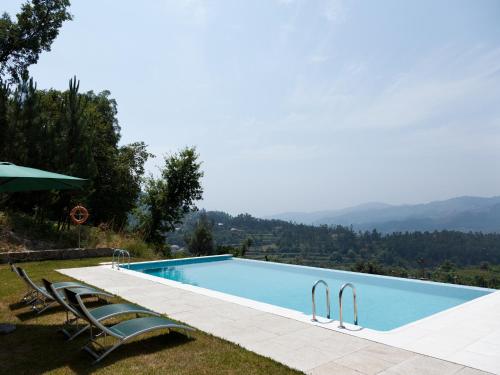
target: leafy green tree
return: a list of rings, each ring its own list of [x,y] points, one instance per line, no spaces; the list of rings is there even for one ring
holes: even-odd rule
[[[128,219],[127,213],[131,212],[136,206],[141,193],[144,172],[145,172],[144,166],[147,160],[154,155],[147,151],[147,145],[143,142],[134,142],[134,143],[123,146],[118,149],[115,166],[116,174],[112,184],[113,189],[107,197],[113,200],[109,202],[108,207],[112,207],[111,211],[114,216],[110,217],[107,211],[108,217],[103,217],[103,221],[112,221],[116,228],[123,228]],[[120,196],[120,200],[115,198]]]
[[[70,4],[70,0],[32,0],[23,4],[20,11],[16,16],[16,21],[13,21],[7,13],[3,14],[0,19],[0,79],[10,82],[18,82],[27,75],[27,70],[29,66],[36,63],[41,52],[50,50],[51,45],[58,35],[59,30],[64,22],[73,18],[68,11]]]
[[[196,226],[191,236],[187,237],[187,242],[188,248],[191,253],[195,255],[210,255],[214,253],[215,249],[213,236],[212,232],[213,224],[208,220],[206,215],[202,215],[198,221]]]
[[[248,237],[242,242],[241,248],[241,252],[240,252],[242,257],[244,257],[246,253],[250,248],[252,246],[253,242],[252,238]]]
[[[66,133],[65,149],[63,155],[68,174],[90,179],[94,178],[97,174],[97,170],[93,154],[93,147],[97,138],[93,132],[96,130],[89,125],[89,118],[86,114],[88,109],[88,100],[87,96],[79,94],[79,87],[80,83],[75,77],[69,81],[69,90],[65,92],[63,98],[62,119]]]
[[[0,135],[1,133],[0,142],[0,150],[4,150],[7,146],[8,133],[7,133],[9,129],[7,121],[7,113],[9,101],[10,91],[8,85],[0,80]]]
[[[488,271],[490,269],[490,265],[489,262],[485,261],[484,261],[480,263],[479,268],[482,270]]]
[[[120,128],[117,118],[117,102],[111,98],[108,90],[97,94],[91,92],[85,93],[86,103],[85,116],[88,128],[87,132],[91,134],[92,158],[95,164],[97,172],[89,184],[92,193],[87,199],[89,206],[93,208],[93,222],[98,223],[107,222],[116,229],[123,227],[127,220],[127,215],[135,206],[141,190],[142,178],[144,174],[144,164],[151,155],[142,141],[119,147],[118,143],[120,139]]]
[[[449,260],[445,260],[440,266],[439,268],[444,272],[450,272],[454,270],[455,269],[455,265],[450,261]]]
[[[161,177],[157,179],[151,177],[146,182],[145,191],[142,197],[142,204],[144,208],[139,215],[140,224],[145,240],[161,248],[165,242],[165,233],[175,230],[175,226],[181,223],[184,216],[189,212],[196,210],[195,202],[201,199],[203,191],[201,184],[202,177],[201,164],[198,160],[199,156],[194,148],[186,148],[177,153],[165,157]]]
[[[18,88],[16,95],[16,99],[19,103],[20,107],[20,112],[16,129],[16,133],[19,138],[17,145],[18,149],[16,153],[19,155],[19,163],[25,165],[30,162],[33,167],[38,168],[42,167],[42,155],[44,151],[39,143],[43,136],[43,124],[41,124],[38,114],[40,110],[39,101],[39,95],[37,89],[36,84],[32,78],[22,81]]]
[[[484,277],[485,276],[479,275],[475,275],[474,278],[474,284],[481,287],[486,287],[488,286],[486,281]]]
[[[69,89],[63,92],[55,90],[38,90],[33,79],[23,79],[12,93],[6,85],[0,85],[0,142],[4,143],[0,150],[0,160],[85,178],[89,179],[84,190],[77,192],[44,192],[22,193],[11,195],[7,203],[10,208],[30,213],[36,205],[37,219],[51,218],[59,221],[59,227],[68,226],[68,209],[74,204],[80,202],[86,205],[91,214],[89,224],[107,223],[116,229],[122,228],[127,219],[127,215],[136,205],[140,195],[145,162],[151,155],[142,141],[119,147],[120,129],[117,118],[117,104],[108,91],[96,94],[91,91],[86,93],[79,92],[79,81],[74,77],[69,83]]]

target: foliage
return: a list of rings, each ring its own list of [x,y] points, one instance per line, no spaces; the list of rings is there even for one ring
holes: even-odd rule
[[[230,254],[234,256],[234,257],[238,257],[241,256],[241,249],[228,245],[217,245],[215,251],[216,254],[219,255],[226,254]]]
[[[361,261],[350,267],[343,267],[356,272],[360,272],[401,277],[410,278],[414,278],[437,281],[439,282],[470,285],[492,288],[500,288],[500,265],[491,267],[487,270],[482,269],[481,266],[471,266],[461,267],[455,266],[449,269],[449,264],[446,260],[443,265],[434,268],[424,269],[415,269],[402,267],[398,267],[382,265],[376,262],[366,261]]]
[[[89,181],[82,192],[38,192],[9,194],[8,200],[0,194],[0,207],[35,214],[39,224],[52,220],[58,220],[57,229],[69,227],[68,213],[72,206],[78,203],[84,204],[90,211],[90,224],[97,226],[105,223],[115,230],[120,230],[125,227],[129,214],[137,205],[143,182],[144,166],[151,155],[142,141],[120,146],[120,128],[117,118],[117,104],[108,91],[80,93],[80,83],[75,77],[69,81],[69,89],[63,92],[55,90],[39,90],[33,79],[28,77],[28,67],[37,62],[41,51],[49,51],[64,21],[73,19],[67,10],[70,5],[69,0],[32,0],[24,3],[15,23],[6,13],[0,20],[0,160],[84,178]],[[195,208],[194,201],[201,199],[202,189],[199,181],[203,174],[197,161],[198,156],[193,148],[187,148],[165,159],[165,165],[160,179],[149,178],[144,197],[148,210],[142,210],[143,226],[148,241],[157,244],[158,248],[169,252],[162,233],[173,229],[180,221],[183,215]],[[7,83],[16,84],[12,88]]]
[[[214,244],[212,232],[213,223],[209,222],[206,215],[201,215],[192,234],[186,238],[188,249],[192,254],[197,255],[212,255],[214,252]]]
[[[31,216],[20,213],[0,211],[0,252],[30,249],[30,250],[45,249],[67,248],[76,247],[78,243],[78,227],[72,227],[65,231],[59,231],[55,222],[47,221],[40,223]],[[157,257],[152,248],[136,235],[132,233],[118,232],[112,230],[109,226],[103,224],[96,227],[85,225],[81,226],[81,245],[87,248],[107,247],[127,249],[134,257],[139,258],[152,259]]]
[[[1,138],[4,144],[0,149],[0,160],[89,179],[84,191],[76,193],[60,192],[38,192],[13,194],[7,203],[10,208],[31,212],[37,206],[38,217],[59,220],[60,224],[67,223],[68,211],[75,203],[84,203],[89,210],[91,223],[97,225],[104,222],[109,223],[116,229],[122,228],[127,219],[127,214],[135,207],[140,193],[145,161],[152,155],[147,152],[145,143],[138,142],[119,147],[120,133],[117,117],[117,104],[107,90],[97,94],[91,91],[84,93],[79,93],[79,82],[75,77],[69,81],[69,89],[63,92],[55,90],[38,90],[33,79],[23,80],[12,93],[6,86],[0,86],[0,131],[6,136]]]
[[[8,101],[10,93],[9,86],[5,83],[0,81],[0,134],[2,135],[0,138],[0,150],[5,149],[7,142],[7,136],[6,138],[8,128],[7,117],[8,105]]]
[[[252,247],[246,250],[245,256],[260,259],[272,259],[283,262],[323,267],[347,269],[362,272],[405,277],[423,278],[446,282],[452,282],[493,287],[500,287],[500,275],[495,272],[495,265],[500,264],[500,234],[492,233],[466,233],[454,231],[416,232],[395,233],[383,235],[375,230],[363,232],[356,232],[351,228],[340,226],[331,227],[302,225],[278,220],[267,220],[255,218],[247,214],[234,216],[221,212],[204,212],[189,214],[180,228],[169,236],[169,242],[183,247],[185,235],[192,232],[200,214],[204,214],[214,223],[213,234],[217,248],[231,247],[238,249],[247,238],[252,238]]]
[[[243,258],[248,250],[249,250],[253,243],[252,239],[249,237],[247,237],[242,243],[240,253]]]
[[[201,199],[203,191],[200,181],[203,175],[195,148],[185,148],[179,152],[163,158],[165,163],[161,171],[161,177],[157,179],[151,177],[146,182],[145,191],[141,198],[142,207],[138,213],[141,228],[147,241],[161,247],[165,242],[165,233],[175,230],[175,226],[180,224],[186,213],[196,210],[195,201]]]
[[[27,75],[27,70],[29,66],[36,63],[41,52],[50,50],[51,45],[57,36],[61,27],[64,22],[72,19],[71,15],[68,11],[70,4],[69,0],[32,0],[23,4],[20,11],[16,16],[16,21],[13,21],[7,13],[4,13],[0,19],[0,81],[18,82]]]

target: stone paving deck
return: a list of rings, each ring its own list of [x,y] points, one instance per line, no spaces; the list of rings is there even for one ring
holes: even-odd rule
[[[445,375],[449,374],[466,375],[478,375],[487,373],[462,365],[405,350],[316,326],[310,324],[197,293],[150,280],[133,276],[129,273],[111,270],[109,266],[91,267],[59,270],[59,272],[107,291],[128,300],[188,324],[198,329],[230,341],[259,354],[273,359],[295,369],[314,375],[334,374],[339,375],[370,375],[374,374],[395,375]]]

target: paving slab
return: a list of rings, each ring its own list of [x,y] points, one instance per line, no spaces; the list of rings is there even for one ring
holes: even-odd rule
[[[464,368],[464,366],[434,358],[427,356],[415,356],[397,365],[390,367],[390,371],[396,374],[403,375],[449,375],[457,373],[460,370]]]

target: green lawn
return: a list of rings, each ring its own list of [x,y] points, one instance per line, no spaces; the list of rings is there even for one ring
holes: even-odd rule
[[[150,374],[245,374],[299,374],[299,373],[273,361],[248,351],[236,345],[202,332],[195,332],[190,340],[179,333],[159,334],[144,336],[121,347],[98,365],[91,366],[92,358],[80,349],[85,343],[88,336],[84,335],[73,342],[67,342],[57,329],[64,320],[64,312],[56,306],[37,317],[29,308],[17,302],[26,290],[24,285],[7,265],[0,265],[0,322],[17,323],[17,330],[10,334],[0,336],[0,374],[79,373],[95,372],[100,373],[129,374],[145,373]],[[52,281],[72,280],[54,271],[56,269],[96,265],[104,258],[97,259],[49,261],[22,264],[28,273],[37,281],[44,277]]]

